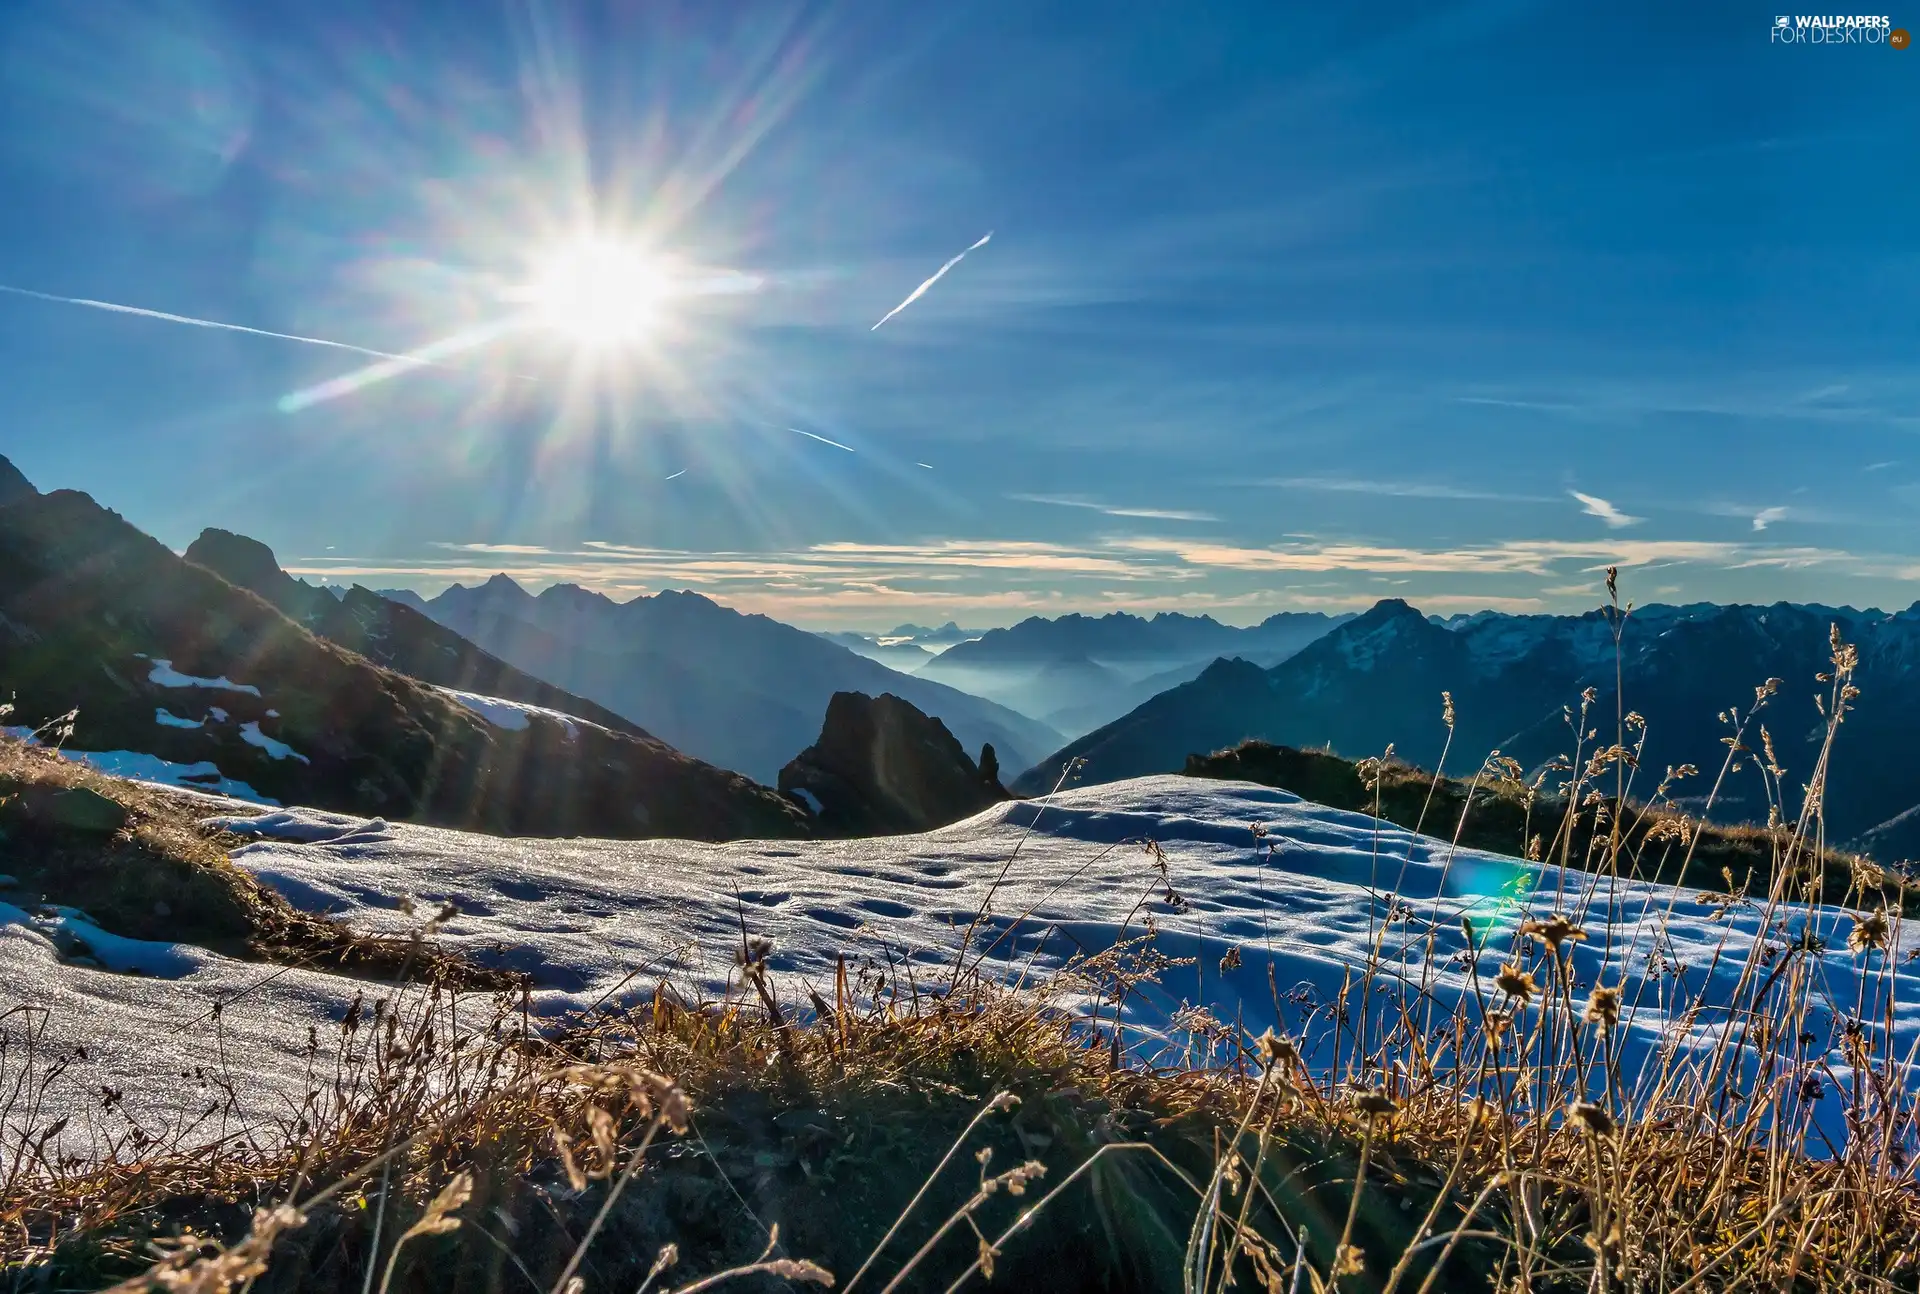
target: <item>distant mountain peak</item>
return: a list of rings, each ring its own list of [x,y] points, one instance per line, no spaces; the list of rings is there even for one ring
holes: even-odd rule
[[[1381,622],[1409,617],[1425,620],[1424,616],[1404,599],[1399,597],[1382,598],[1356,619],[1355,624]]]
[[[616,605],[612,599],[600,593],[570,582],[551,585],[539,594],[535,600],[549,605],[564,603],[575,605],[589,605],[599,609]],[[501,575],[494,578],[506,578]]]

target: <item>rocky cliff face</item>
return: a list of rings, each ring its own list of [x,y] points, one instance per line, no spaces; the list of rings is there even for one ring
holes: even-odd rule
[[[855,836],[909,833],[933,829],[970,816],[1010,796],[997,779],[998,764],[991,744],[983,748],[981,764],[975,763],[943,724],[896,696],[841,692],[832,696],[819,740],[781,769],[778,788],[809,806],[825,834]]]

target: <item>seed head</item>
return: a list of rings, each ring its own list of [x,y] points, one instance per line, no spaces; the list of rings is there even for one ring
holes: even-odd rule
[[[1283,1035],[1276,1035],[1270,1027],[1255,1041],[1264,1063],[1270,1067],[1290,1068],[1298,1059],[1297,1047],[1291,1039]]]
[[[1590,1135],[1603,1139],[1611,1139],[1618,1129],[1613,1118],[1601,1105],[1588,1102],[1574,1102],[1567,1108],[1568,1119],[1577,1124]]]
[[[1848,947],[1857,953],[1863,953],[1870,950],[1884,950],[1889,943],[1890,927],[1886,913],[1884,909],[1855,919],[1853,928],[1848,937]]]
[[[1398,1112],[1399,1106],[1383,1092],[1376,1089],[1369,1089],[1357,1093],[1354,1098],[1355,1107],[1370,1118],[1390,1116]]]
[[[1514,964],[1502,964],[1495,981],[1497,987],[1524,1007],[1539,988],[1533,976]]]
[[[1621,1007],[1621,989],[1617,986],[1610,987],[1596,984],[1586,1009],[1585,1017],[1588,1022],[1594,1024],[1603,1032],[1611,1031],[1618,1023]]]
[[[1584,930],[1574,925],[1571,919],[1564,914],[1556,913],[1544,921],[1529,918],[1521,924],[1520,933],[1536,935],[1543,940],[1557,953],[1564,942],[1584,942],[1587,937]]]

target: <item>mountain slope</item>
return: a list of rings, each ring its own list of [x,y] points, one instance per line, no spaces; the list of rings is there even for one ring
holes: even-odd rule
[[[620,603],[572,585],[557,585],[533,596],[502,574],[477,587],[454,586],[424,605],[436,620],[518,667],[570,691],[593,699],[701,758],[769,780],[819,733],[819,718],[836,692],[893,693],[939,720],[969,749],[992,742],[1009,767],[1022,767],[1059,742],[1059,732],[1002,706],[937,683],[894,671],[826,639],[759,615],[745,615],[693,593],[669,591]]]
[[[655,739],[615,731],[576,717],[496,704],[489,718],[446,694],[321,640],[255,595],[174,554],[80,492],[23,495],[0,507],[0,684],[15,695],[15,720],[35,724],[77,708],[67,749],[98,752],[102,766],[326,808],[523,834],[685,835],[705,839],[808,834],[804,812],[776,792],[685,756]]]
[[[270,548],[248,537],[210,527],[186,551],[185,556],[242,588],[254,592],[314,633],[379,665],[439,687],[517,701],[580,718],[617,732],[643,738],[652,736],[638,725],[599,704],[553,686],[499,659],[417,610],[354,585],[341,598],[285,574]]]

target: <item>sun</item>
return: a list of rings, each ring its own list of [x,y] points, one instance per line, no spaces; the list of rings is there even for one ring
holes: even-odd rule
[[[559,245],[538,261],[529,283],[511,296],[525,304],[536,327],[567,337],[582,348],[601,349],[630,345],[646,339],[659,328],[668,301],[674,294],[673,277],[666,262],[637,244],[599,236],[584,236]]]

